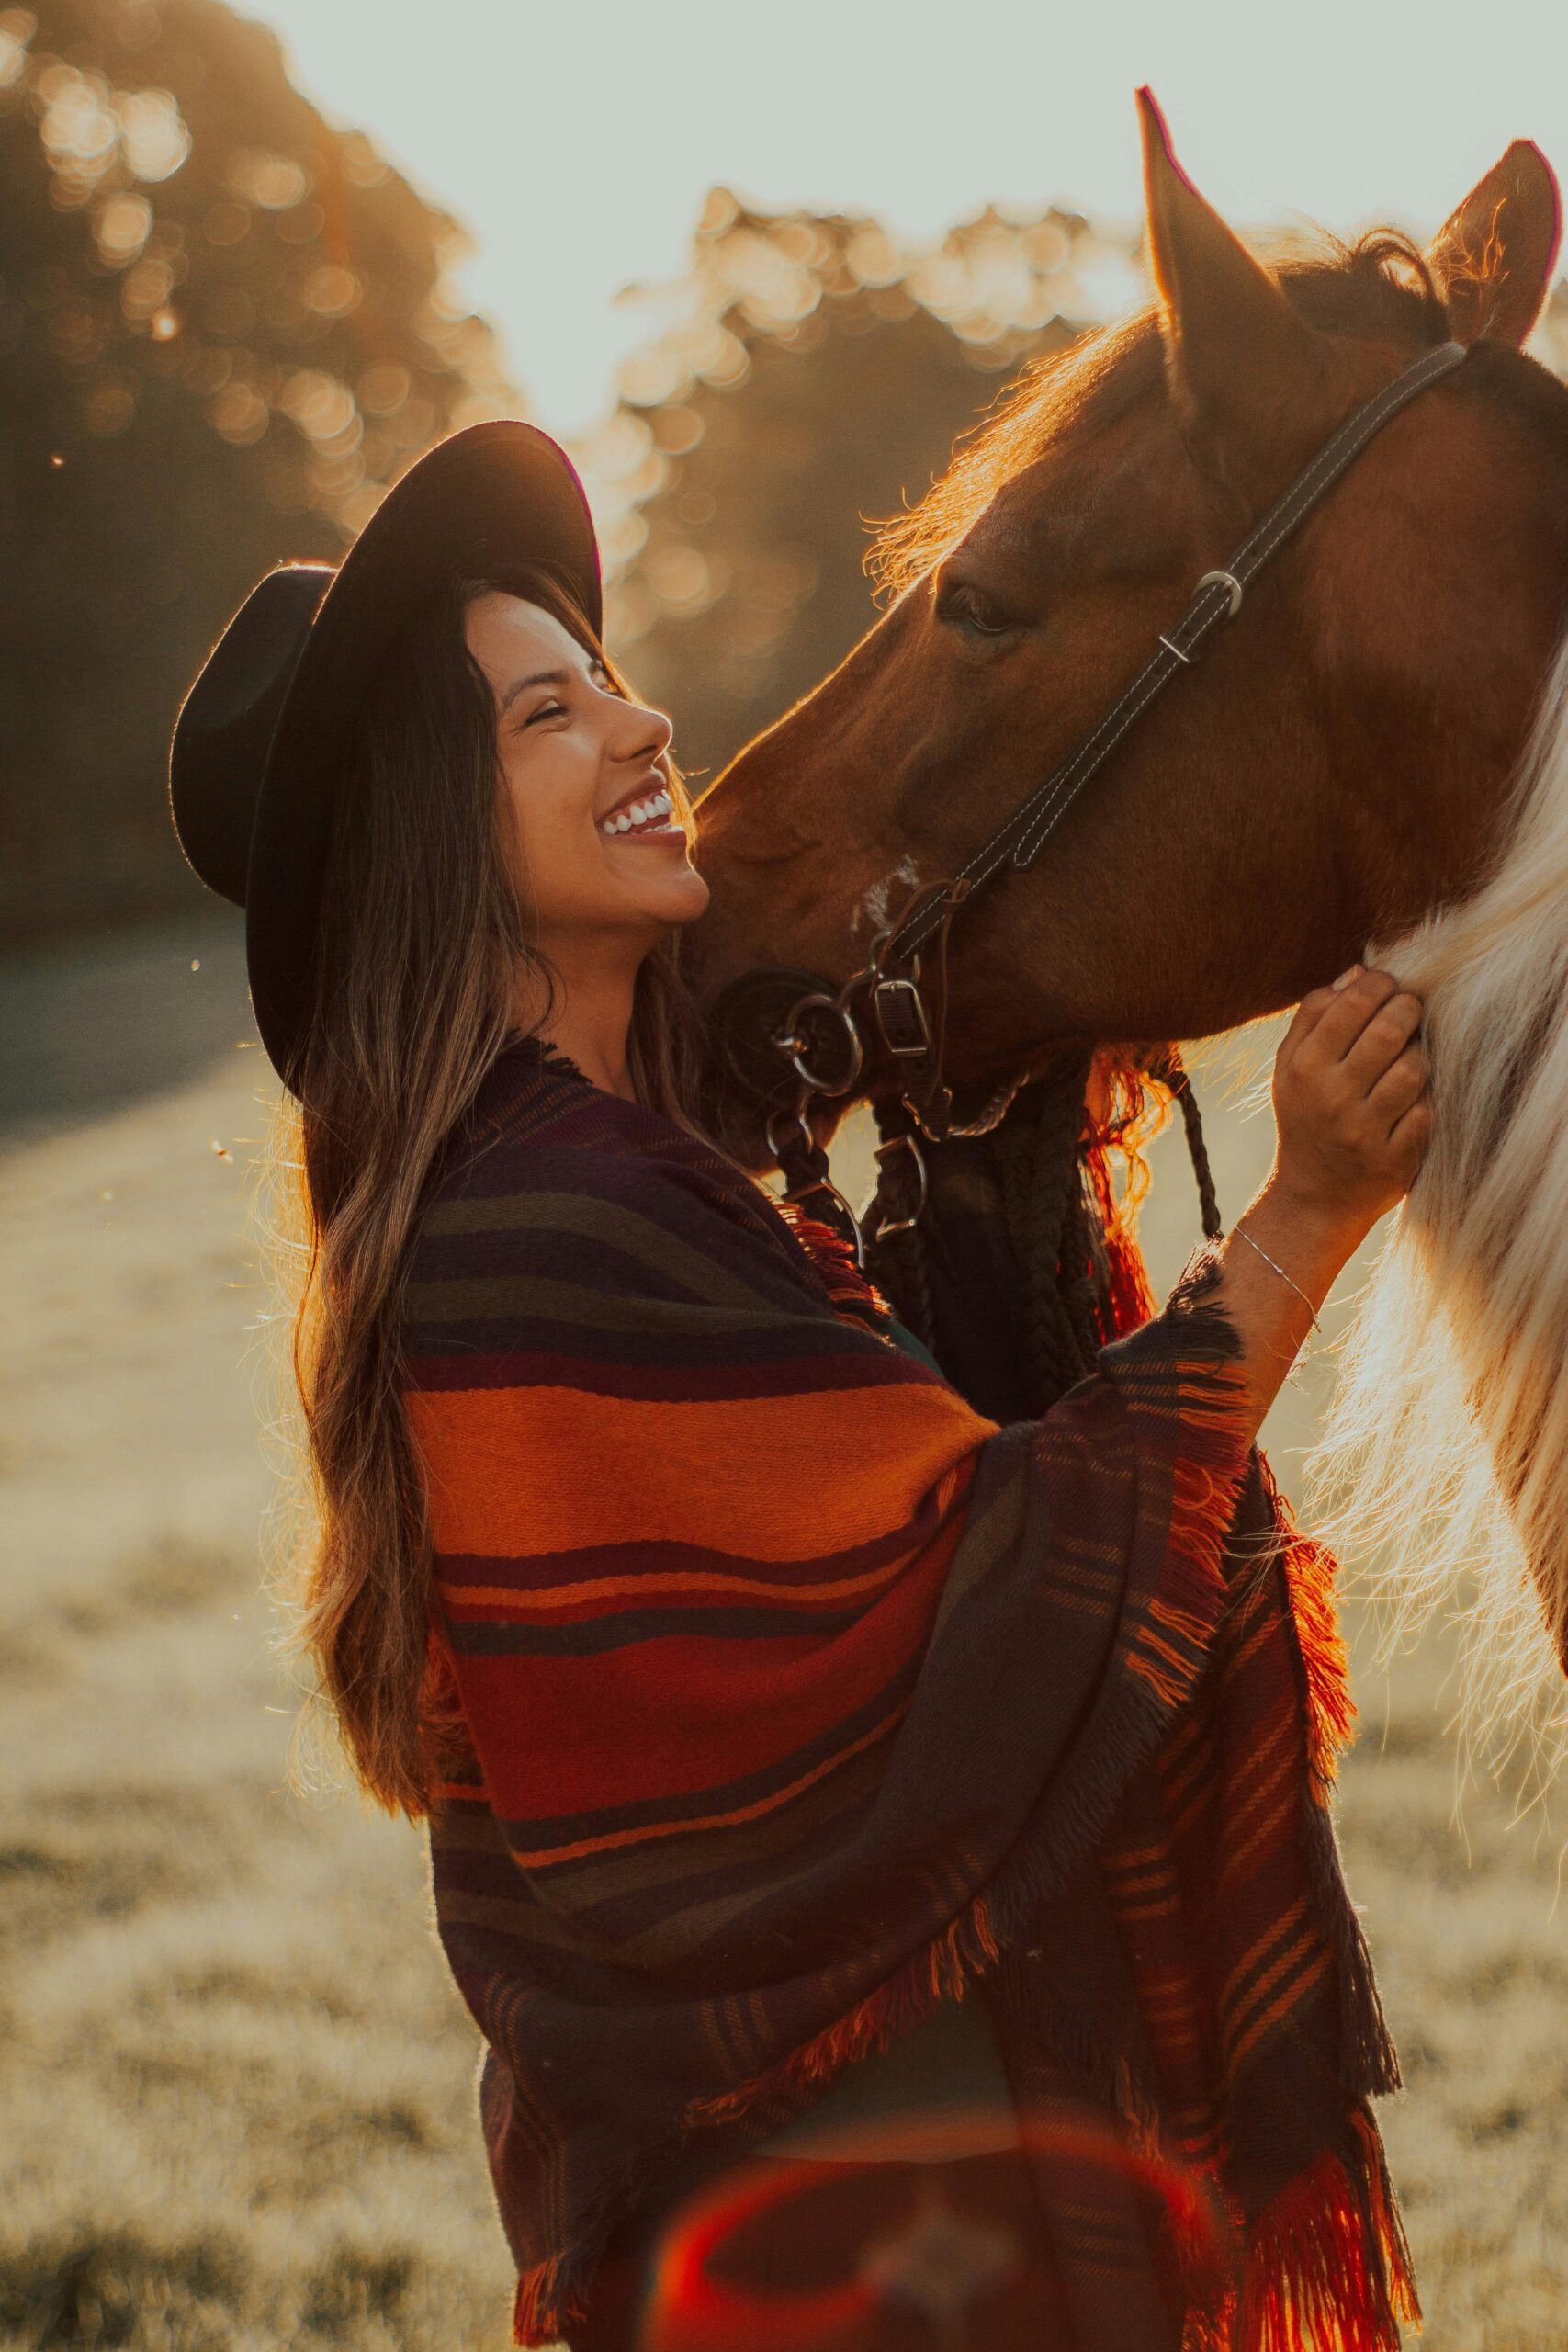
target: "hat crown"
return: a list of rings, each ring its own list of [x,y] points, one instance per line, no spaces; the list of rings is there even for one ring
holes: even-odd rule
[[[279,567],[261,580],[229,623],[186,697],[176,723],[170,758],[170,808],[182,849],[201,880],[240,907],[245,905],[247,867],[255,812],[276,723],[325,593],[334,575],[332,566],[301,563]]]

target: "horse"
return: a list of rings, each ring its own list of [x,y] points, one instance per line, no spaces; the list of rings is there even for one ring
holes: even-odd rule
[[[1568,1666],[1568,1193],[1560,1139],[1568,1083],[1568,389],[1522,350],[1550,288],[1561,235],[1557,180],[1532,143],[1513,143],[1423,250],[1391,230],[1265,262],[1239,240],[1183,172],[1152,95],[1138,94],[1154,304],[1028,373],[921,501],[886,528],[874,560],[891,605],[833,674],[734,760],[699,805],[699,862],[714,894],[694,944],[694,982],[710,1011],[748,975],[777,968],[840,988],[920,891],[958,869],[1111,706],[1156,639],[1168,642],[1194,590],[1356,409],[1423,354],[1454,342],[1463,358],[1385,424],[1171,690],[1145,714],[1033,863],[953,915],[944,989],[946,1074],[973,1099],[1102,1047],[1147,1070],[1169,1041],[1213,1036],[1278,1011],[1371,954],[1426,997],[1438,1136],[1363,1308],[1325,1451],[1342,1544],[1402,1531],[1393,1572],[1447,1586],[1462,1566],[1483,1571],[1495,1671],[1541,1625]],[[732,1148],[764,1158],[759,1118],[731,1111]],[[873,1061],[858,1091],[887,1096],[888,1071]]]

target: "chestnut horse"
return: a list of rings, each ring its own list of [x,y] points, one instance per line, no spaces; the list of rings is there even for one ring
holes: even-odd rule
[[[1217,1034],[1293,1002],[1375,944],[1427,993],[1440,1136],[1373,1305],[1337,1442],[1408,1527],[1450,1503],[1444,1563],[1491,1546],[1503,1588],[1517,1590],[1522,1546],[1560,1643],[1568,1613],[1568,1385],[1558,1377],[1568,1316],[1568,1186],[1554,1167],[1568,1089],[1568,704],[1548,693],[1568,596],[1568,389],[1520,350],[1547,295],[1559,242],[1558,188],[1537,149],[1516,142],[1422,253],[1391,232],[1271,269],[1251,255],[1181,172],[1153,99],[1139,94],[1156,307],[1033,372],[878,550],[892,607],[816,693],[740,754],[702,803],[700,862],[715,894],[696,945],[704,996],[759,967],[806,968],[839,985],[918,888],[953,874],[1111,704],[1193,590],[1346,417],[1425,349],[1457,339],[1468,357],[1391,422],[1247,596],[1246,609],[1134,730],[1029,872],[1010,875],[954,923],[948,988],[948,1074],[982,1089],[1042,1068],[1066,1045],[1124,1046]],[[1456,1472],[1455,1433],[1481,1419],[1491,1444],[1483,1472]],[[1430,1351],[1453,1342],[1455,1376],[1435,1380]]]

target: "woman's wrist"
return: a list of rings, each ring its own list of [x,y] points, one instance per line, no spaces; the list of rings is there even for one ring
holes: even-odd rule
[[[1252,1241],[1298,1286],[1315,1312],[1369,1228],[1343,1206],[1295,1192],[1276,1175],[1269,1180],[1237,1222],[1244,1224]]]

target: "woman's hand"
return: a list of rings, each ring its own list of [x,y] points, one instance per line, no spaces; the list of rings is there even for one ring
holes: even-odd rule
[[[1331,987],[1314,991],[1301,1004],[1276,1058],[1272,1091],[1279,1146],[1270,1186],[1305,1216],[1345,1231],[1352,1250],[1379,1217],[1409,1191],[1431,1137],[1427,1064],[1417,1037],[1422,1004],[1385,973],[1353,967]]]
[[[1409,1191],[1432,1132],[1427,1062],[1416,1036],[1422,1006],[1387,974],[1354,967],[1333,985],[1304,999],[1277,1056],[1272,1088],[1278,1139],[1273,1172],[1224,1245],[1224,1300],[1242,1340],[1249,1389],[1260,1422],[1335,1277],[1380,1216]]]

